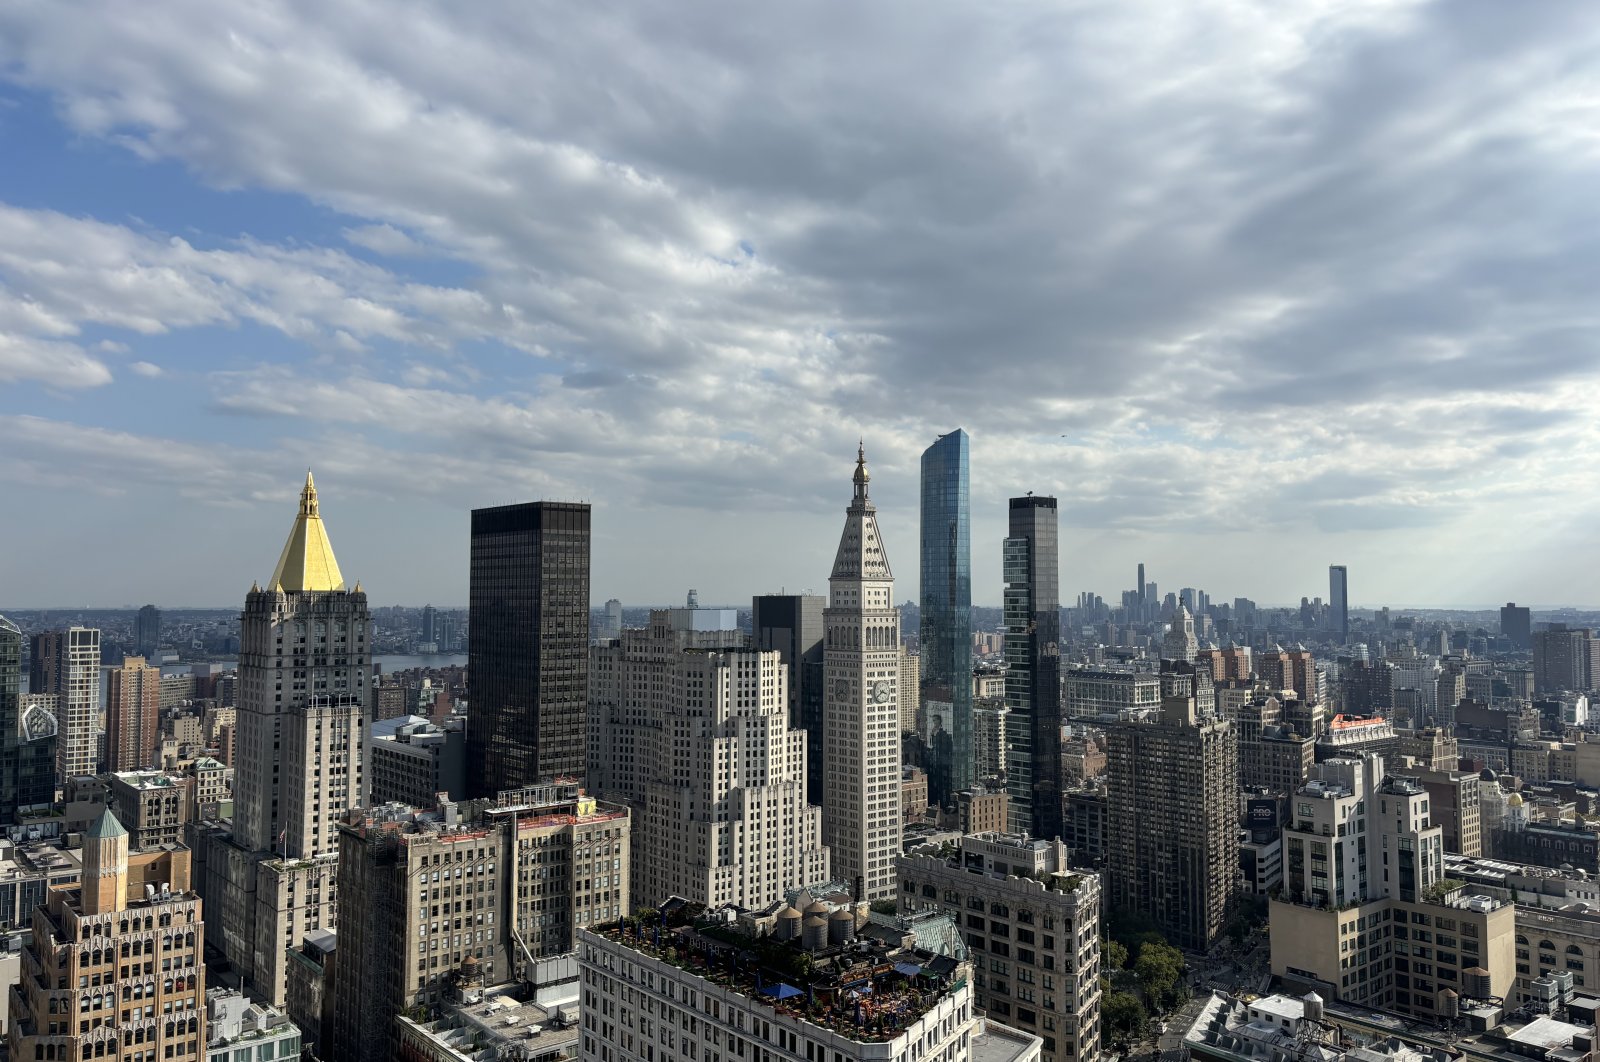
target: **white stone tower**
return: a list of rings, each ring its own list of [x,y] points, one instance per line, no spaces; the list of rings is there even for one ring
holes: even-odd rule
[[[868,491],[868,479],[863,450],[859,450],[853,492],[830,581],[829,607],[824,611],[824,783],[823,842],[832,852],[833,876],[854,886],[859,878],[864,898],[875,899],[895,896],[894,860],[901,848],[899,711],[899,615],[893,603],[893,578]]]

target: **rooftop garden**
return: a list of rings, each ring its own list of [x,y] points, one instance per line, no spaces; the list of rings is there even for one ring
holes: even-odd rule
[[[903,952],[892,954],[877,943],[863,949],[834,947],[811,953],[793,944],[768,937],[751,937],[729,925],[645,912],[640,917],[594,927],[593,931],[648,956],[694,974],[767,1007],[858,1042],[891,1041],[946,996],[966,985],[954,969],[935,973],[918,956]]]

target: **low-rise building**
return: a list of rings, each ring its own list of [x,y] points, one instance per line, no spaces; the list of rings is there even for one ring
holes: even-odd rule
[[[252,1001],[236,990],[215,988],[206,993],[207,1027],[206,1062],[274,1062],[281,1059],[296,1059],[301,1056],[301,1031],[280,1011],[266,1004]]]
[[[465,796],[465,718],[457,717],[446,720],[445,725],[437,725],[420,716],[409,715],[372,722],[366,751],[370,789],[366,805],[371,806],[395,802],[422,808],[433,807],[441,793],[458,800]]]

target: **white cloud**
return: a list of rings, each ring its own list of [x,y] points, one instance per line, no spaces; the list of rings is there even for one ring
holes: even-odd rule
[[[163,371],[160,366],[147,361],[135,361],[129,365],[130,370],[139,375],[150,378],[154,378],[163,375]]]
[[[212,378],[215,407],[357,437],[370,475],[420,458],[442,478],[477,464],[509,477],[530,464],[552,489],[609,491],[643,504],[740,513],[756,503],[804,513],[836,503],[838,455],[866,432],[887,500],[910,504],[917,450],[956,423],[974,433],[978,501],[992,515],[1009,492],[1057,490],[1069,527],[1136,538],[1228,534],[1242,525],[1328,551],[1347,528],[1465,542],[1536,484],[1572,487],[1600,452],[1581,427],[1595,385],[1596,155],[1572,124],[1593,108],[1584,58],[1600,45],[1600,22],[1584,4],[1549,3],[1534,11],[1417,3],[1191,4],[820,7],[553,10],[534,21],[513,5],[269,3],[244,7],[193,2],[135,11],[115,5],[28,6],[0,11],[0,70],[55,99],[74,130],[184,165],[206,182],[296,194],[348,217],[335,239],[383,257],[382,266],[313,242],[242,237],[216,246],[47,211],[0,208],[0,324],[36,352],[95,327],[148,335],[251,322],[284,337],[252,371]]]

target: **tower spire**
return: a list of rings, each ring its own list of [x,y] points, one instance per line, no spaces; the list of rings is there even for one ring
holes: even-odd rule
[[[327,592],[345,589],[345,584],[320,514],[317,490],[311,473],[308,469],[297,516],[269,586],[273,590]]]
[[[866,502],[868,492],[867,486],[870,480],[870,476],[866,469],[864,453],[864,441],[858,441],[858,453],[857,464],[853,479],[855,487],[855,500],[857,504]]]

